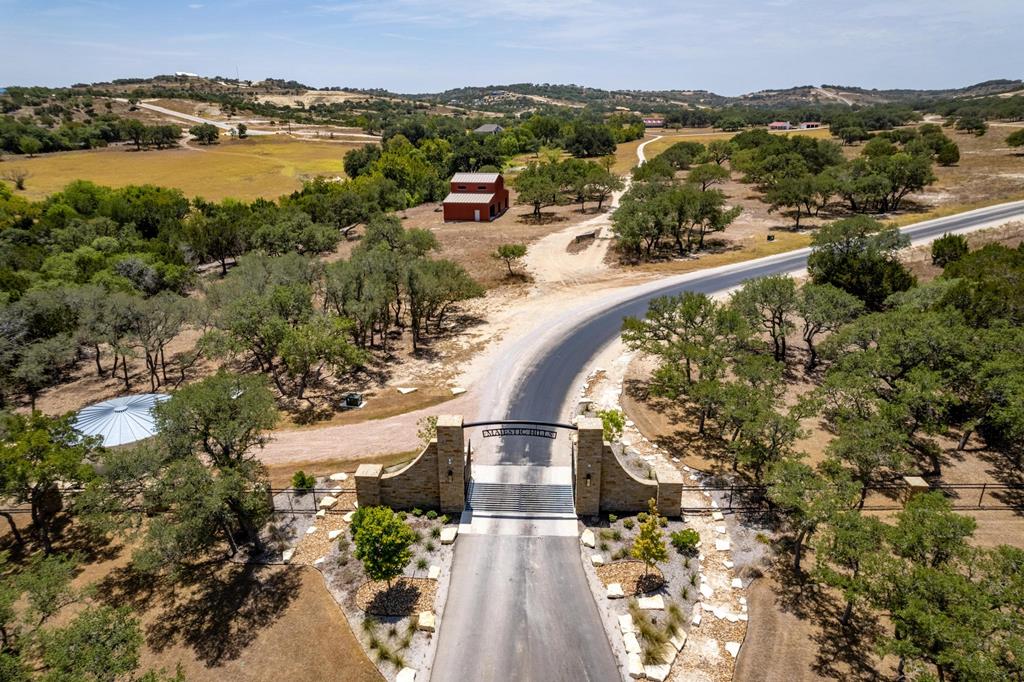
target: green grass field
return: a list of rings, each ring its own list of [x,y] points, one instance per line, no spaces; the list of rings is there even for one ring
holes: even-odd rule
[[[112,187],[146,183],[179,188],[188,196],[200,196],[211,201],[231,197],[249,200],[260,197],[275,198],[300,188],[304,179],[320,175],[333,177],[344,176],[342,160],[346,151],[360,145],[356,143],[298,140],[280,136],[235,140],[225,140],[216,145],[139,152],[122,147],[41,155],[34,158],[8,157],[0,167],[0,171],[17,168],[28,171],[29,175],[23,195],[33,199],[40,199],[60,189],[72,180],[84,179]]]

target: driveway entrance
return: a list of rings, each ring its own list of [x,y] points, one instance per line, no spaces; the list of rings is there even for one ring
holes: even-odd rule
[[[550,450],[566,450],[570,464],[575,426],[568,424],[511,420],[466,423],[467,441],[472,452],[471,474],[467,481],[466,508],[460,521],[460,533],[467,534],[570,537],[578,534],[573,496],[573,476],[571,466],[554,466],[547,456],[537,464],[532,464],[530,454]],[[518,462],[514,464],[502,463],[509,460]]]

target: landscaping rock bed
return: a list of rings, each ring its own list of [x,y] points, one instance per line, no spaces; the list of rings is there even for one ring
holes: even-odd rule
[[[643,562],[635,560],[623,560],[595,568],[597,576],[605,586],[614,583],[619,583],[626,596],[641,595],[656,591],[664,585],[665,581],[660,569],[655,568],[648,570]]]
[[[442,533],[457,529],[458,520],[419,511],[415,514],[401,514],[416,533],[411,560],[402,577],[396,578],[390,592],[385,583],[370,581],[356,555],[350,532],[351,510],[356,509],[354,489],[350,478],[346,481],[317,480],[318,489],[330,489],[335,501],[331,507],[318,509],[327,493],[302,495],[287,491],[275,495],[275,508],[303,509],[306,513],[277,513],[263,533],[268,543],[267,562],[308,565],[320,570],[329,591],[345,615],[356,636],[385,679],[395,682],[402,670],[415,671],[417,680],[429,679],[436,638],[446,599],[455,544],[442,544]],[[433,631],[418,628],[420,624],[432,620],[423,613],[433,615]]]
[[[355,600],[358,607],[366,613],[375,616],[390,616],[403,617],[433,610],[437,591],[437,580],[425,578],[408,578],[404,577],[395,580],[390,586],[384,581],[368,581],[357,588]]]

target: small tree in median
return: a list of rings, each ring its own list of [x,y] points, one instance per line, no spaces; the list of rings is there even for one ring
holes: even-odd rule
[[[645,565],[645,577],[656,563],[667,560],[668,556],[667,548],[663,536],[660,524],[661,518],[658,513],[655,501],[651,499],[648,504],[649,512],[646,519],[640,525],[639,533],[635,539],[631,548],[630,553],[633,558],[643,561]]]
[[[526,256],[527,248],[525,244],[517,244],[512,243],[500,245],[496,251],[491,256],[497,260],[504,261],[508,269],[509,277],[514,275],[512,267],[513,263],[518,261]]]
[[[388,507],[368,507],[362,512],[360,522],[355,532],[356,557],[361,560],[368,576],[372,579],[386,581],[389,589],[394,578],[400,575],[411,559],[412,553],[410,549],[415,537],[411,528]]]

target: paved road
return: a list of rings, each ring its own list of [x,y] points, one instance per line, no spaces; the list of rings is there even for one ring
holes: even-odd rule
[[[442,623],[431,679],[441,682],[459,680],[576,681],[589,680],[612,681],[622,679],[581,568],[577,542],[574,538],[480,535],[462,535],[454,560],[451,588]],[[713,293],[729,289],[753,277],[804,270],[809,249],[666,279],[665,284],[646,285],[622,292],[602,308],[565,312],[570,325],[557,331],[557,338],[534,349],[532,358],[523,363],[504,413],[510,418],[558,421],[566,418],[566,402],[591,359],[619,335],[623,317],[643,315],[652,297],[690,291]],[[922,223],[903,230],[915,242],[927,241],[948,232],[969,231],[991,223],[1024,216],[1024,202],[1016,202]],[[528,450],[507,443],[500,455],[501,463],[545,465],[564,464],[565,451],[532,445]]]

